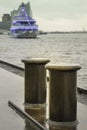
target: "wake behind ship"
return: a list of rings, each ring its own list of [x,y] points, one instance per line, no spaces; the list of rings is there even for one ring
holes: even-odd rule
[[[12,37],[23,38],[27,37],[32,38],[36,38],[38,34],[38,25],[37,25],[35,20],[30,16],[28,15],[25,8],[24,3],[22,3],[21,7],[17,16],[14,16],[13,19],[12,24],[10,28],[11,35]]]

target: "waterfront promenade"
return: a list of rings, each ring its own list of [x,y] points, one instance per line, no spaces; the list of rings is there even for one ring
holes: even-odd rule
[[[24,78],[12,73],[5,70],[1,68],[0,69],[0,129],[3,130],[19,130],[19,129],[23,130],[27,130],[29,129],[24,120],[8,106],[8,102],[9,100],[13,102],[19,106],[23,111],[24,109],[24,104],[23,106],[24,100]],[[78,129],[79,130],[87,130],[87,114],[86,116],[87,110],[87,106],[78,102],[77,109],[77,118],[79,122],[79,123],[76,130]]]
[[[24,120],[11,109],[8,105],[8,101],[10,100],[14,102],[20,106],[24,105],[23,104],[23,78],[20,77],[3,69],[0,68],[0,129],[3,130],[20,130],[18,129],[24,130]]]

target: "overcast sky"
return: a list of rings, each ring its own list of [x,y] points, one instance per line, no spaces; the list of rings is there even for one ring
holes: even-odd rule
[[[85,28],[86,31],[87,29],[87,0],[30,0],[31,8],[33,13],[33,17],[36,19],[40,29],[42,30],[53,31],[69,31],[74,30],[72,31],[83,30]],[[4,13],[10,13],[13,9],[17,9],[19,5],[22,1],[22,0],[0,0],[0,18],[3,14]],[[23,0],[24,3],[30,2],[29,1],[29,0]]]

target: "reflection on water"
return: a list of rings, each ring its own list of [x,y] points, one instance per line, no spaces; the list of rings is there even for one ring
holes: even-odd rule
[[[75,127],[51,127],[53,126],[49,127],[49,130],[77,130],[77,128]]]
[[[39,106],[38,104],[36,105],[32,105],[28,106],[30,105],[27,106],[25,105],[24,109],[26,113],[33,117],[34,119],[44,126],[46,125],[46,105],[43,104]]]
[[[40,130],[40,129],[36,127],[31,123],[29,123],[26,119],[25,122],[25,126],[24,130]]]
[[[25,126],[24,130],[42,130],[36,126],[38,125],[33,124],[30,122],[26,120],[25,121]]]

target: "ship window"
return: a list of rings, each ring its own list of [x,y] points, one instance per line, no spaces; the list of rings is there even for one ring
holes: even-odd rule
[[[28,22],[24,21],[23,22],[19,22],[13,23],[13,26],[28,26],[30,24]]]
[[[31,25],[34,26],[36,24],[32,22]]]
[[[12,24],[15,26],[15,23]]]
[[[28,24],[28,22],[18,22],[18,24],[20,24],[22,26],[27,26]]]

